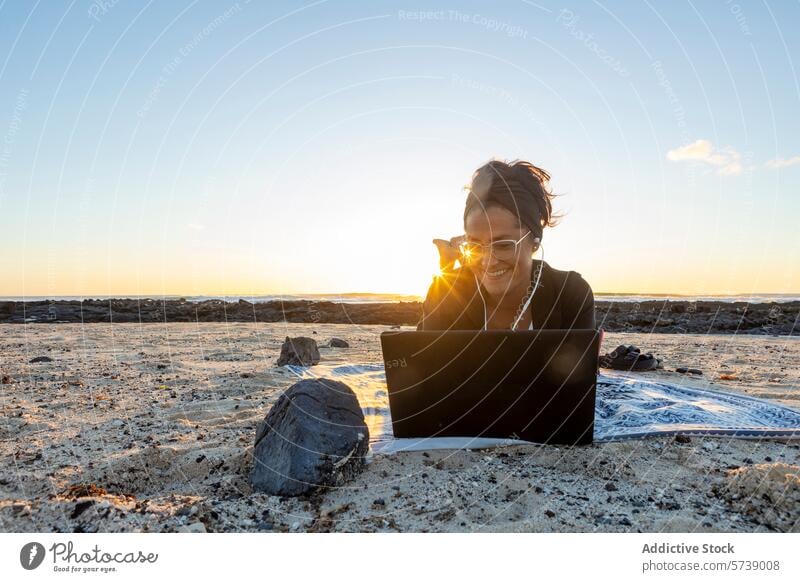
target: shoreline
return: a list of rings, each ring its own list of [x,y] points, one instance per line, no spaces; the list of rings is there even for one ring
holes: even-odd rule
[[[245,300],[229,301],[213,299],[197,302],[180,299],[89,299],[85,300],[0,301],[0,323],[163,323],[198,322],[300,323],[416,326],[422,315],[422,303],[417,301],[353,303],[308,300],[270,301],[254,303]],[[664,299],[635,302],[596,301],[595,306],[598,326],[609,332],[715,334],[800,335],[800,301],[761,303],[714,301],[673,301]]]

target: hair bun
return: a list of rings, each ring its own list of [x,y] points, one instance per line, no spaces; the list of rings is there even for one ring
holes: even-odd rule
[[[510,164],[502,161],[492,160],[474,172],[465,206],[464,219],[477,206],[484,208],[490,205],[501,206],[517,216],[520,222],[529,228],[535,236],[541,240],[543,227],[552,226],[557,222],[552,212],[552,200],[554,196],[546,186],[551,177],[546,171],[528,162],[516,160]]]

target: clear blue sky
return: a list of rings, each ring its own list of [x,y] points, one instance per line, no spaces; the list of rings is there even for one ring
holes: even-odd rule
[[[564,220],[544,236],[545,259],[556,267],[580,271],[597,291],[715,293],[800,292],[800,80],[800,2],[448,2],[178,2],[0,1],[0,295],[184,294],[374,291],[424,294],[437,263],[431,238],[460,234],[465,185],[474,169],[492,157],[526,159],[550,171]]]

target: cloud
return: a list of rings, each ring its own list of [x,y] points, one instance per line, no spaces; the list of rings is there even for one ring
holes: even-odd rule
[[[667,154],[667,159],[675,162],[688,161],[699,161],[718,168],[717,172],[721,175],[736,175],[741,174],[742,170],[741,160],[742,155],[732,148],[716,149],[709,140],[699,139],[694,142],[668,151]]]
[[[694,159],[704,159],[711,155],[713,147],[710,141],[700,139],[693,143],[668,151],[667,158],[672,161],[680,161]]]
[[[772,160],[767,161],[765,165],[770,168],[777,169],[788,167],[800,164],[800,156],[794,156],[787,159],[779,158]]]

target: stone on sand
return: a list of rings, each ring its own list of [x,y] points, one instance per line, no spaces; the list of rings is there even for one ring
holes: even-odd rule
[[[295,496],[307,494],[319,486],[338,486],[350,480],[364,468],[364,457],[368,449],[369,434],[360,405],[353,391],[344,383],[325,378],[301,380],[289,388],[278,400],[257,428],[252,470],[249,478],[254,488],[272,495]]]
[[[340,348],[348,348],[349,346],[348,342],[343,339],[336,337],[334,337],[329,340],[329,347]]]
[[[796,520],[800,509],[800,466],[779,462],[781,463],[766,463],[742,467],[727,471],[725,483],[713,485],[712,490],[739,511],[754,518],[757,522],[779,531],[800,532],[800,523]]]
[[[319,363],[320,359],[320,353],[316,342],[313,338],[305,337],[297,337],[291,338],[287,336],[281,347],[281,351],[277,362],[277,366],[289,365],[310,366]]]

